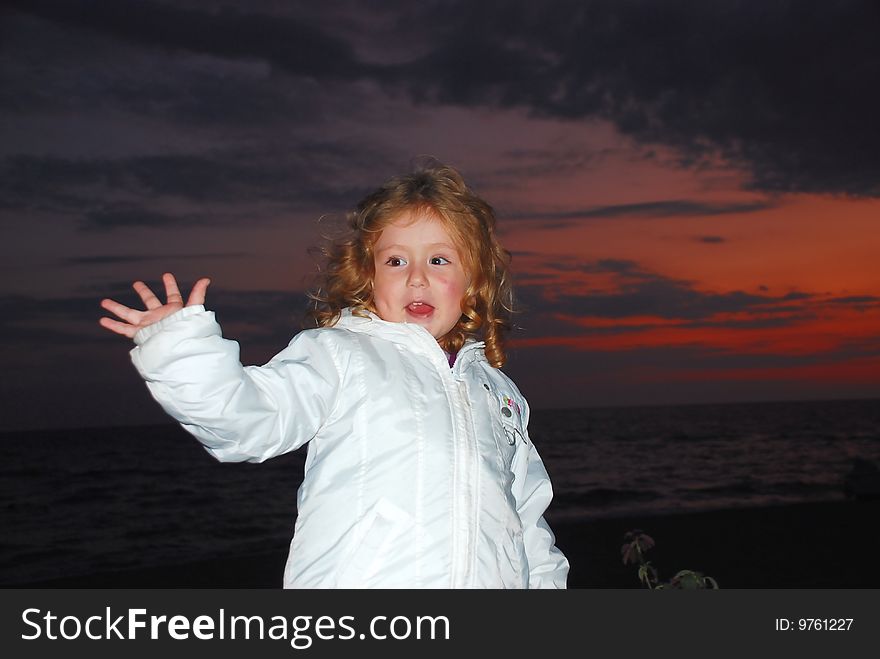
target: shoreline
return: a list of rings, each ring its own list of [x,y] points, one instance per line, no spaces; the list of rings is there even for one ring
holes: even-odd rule
[[[557,545],[570,560],[569,588],[642,588],[637,576],[638,566],[622,564],[620,552],[625,532],[639,528],[654,539],[657,545],[646,554],[664,581],[681,569],[695,570],[714,578],[722,589],[797,588],[880,588],[880,575],[873,567],[873,548],[880,545],[880,500],[790,504],[758,508],[742,508],[677,514],[598,519],[583,521],[550,521]],[[8,588],[280,588],[286,557],[286,546],[283,551],[200,560],[195,562],[1,585]]]

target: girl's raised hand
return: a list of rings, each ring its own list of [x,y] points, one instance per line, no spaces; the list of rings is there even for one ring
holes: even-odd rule
[[[132,338],[140,329],[156,322],[176,312],[185,306],[177,282],[172,274],[166,272],[162,277],[165,288],[167,302],[163,304],[145,283],[138,281],[134,282],[133,287],[140,297],[146,307],[145,311],[130,308],[111,299],[103,299],[99,306],[120,318],[122,322],[106,317],[100,318],[99,325],[113,332]],[[186,302],[186,306],[204,304],[207,289],[210,283],[210,279],[202,278],[195,283]]]

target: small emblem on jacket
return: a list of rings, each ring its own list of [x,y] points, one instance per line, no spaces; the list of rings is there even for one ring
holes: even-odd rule
[[[516,443],[517,438],[526,443],[525,436],[518,426],[518,421],[521,417],[521,410],[519,404],[507,394],[501,393],[501,414],[504,419],[502,423],[502,427],[507,437],[508,444],[512,446]],[[514,409],[516,418],[514,420]]]
[[[508,409],[512,408],[515,409],[518,415],[521,414],[520,408],[517,402],[515,401],[506,394],[502,394],[502,400],[504,404]]]

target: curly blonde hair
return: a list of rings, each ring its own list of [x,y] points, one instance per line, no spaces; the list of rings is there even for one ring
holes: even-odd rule
[[[393,178],[363,199],[347,217],[347,230],[321,250],[325,261],[317,287],[308,294],[312,302],[308,315],[318,327],[331,326],[338,320],[343,309],[350,308],[356,316],[375,311],[373,292],[375,269],[373,249],[383,229],[406,213],[417,215],[428,214],[441,222],[449,233],[461,255],[470,281],[461,302],[461,317],[454,327],[437,342],[449,353],[457,353],[469,337],[480,337],[484,340],[487,359],[497,369],[505,363],[504,334],[509,330],[513,304],[509,271],[510,253],[501,246],[495,234],[496,219],[492,207],[471,191],[455,168],[434,162],[407,175]]]

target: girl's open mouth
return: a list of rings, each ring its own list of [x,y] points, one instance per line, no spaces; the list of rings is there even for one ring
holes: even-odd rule
[[[434,307],[432,305],[422,302],[413,302],[406,306],[407,312],[413,315],[423,317],[429,315],[434,311]]]

